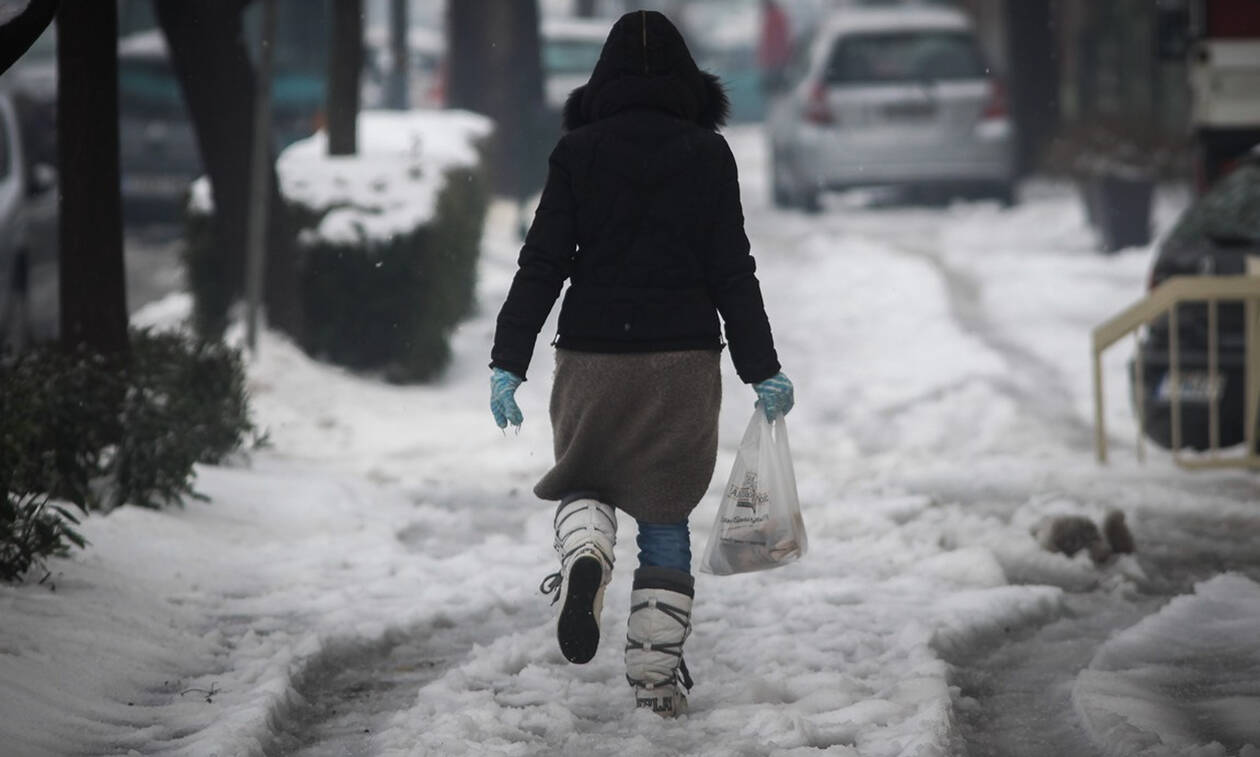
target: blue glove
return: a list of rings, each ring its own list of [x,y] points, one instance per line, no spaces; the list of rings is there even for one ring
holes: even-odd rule
[[[523,379],[508,371],[498,368],[494,368],[491,378],[491,396],[490,407],[495,421],[499,428],[504,429],[510,423],[518,428],[523,422],[523,416],[514,398],[514,394],[518,386],[522,383]]]
[[[756,393],[768,420],[772,422],[777,418],[785,415],[794,407],[794,389],[792,383],[784,373],[780,372],[766,380],[753,385],[753,389]]]

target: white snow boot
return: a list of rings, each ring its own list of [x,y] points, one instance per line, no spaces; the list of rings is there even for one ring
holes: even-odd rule
[[[612,575],[616,529],[616,515],[613,507],[599,502],[584,494],[565,499],[557,509],[554,521],[556,538],[555,548],[561,559],[561,571],[546,577],[539,589],[544,593],[555,593],[553,603],[563,600],[557,627],[557,636],[562,653],[571,662],[581,664],[592,659],[598,647],[600,632],[599,621],[603,603],[604,590]]]
[[[634,688],[636,707],[646,708],[664,717],[673,718],[686,712],[687,703],[685,693],[692,687],[692,680],[683,660],[682,647],[691,630],[691,615],[694,593],[694,578],[687,573],[667,568],[644,567],[636,570],[631,599],[631,611],[627,625],[627,641],[625,655],[627,681]]]

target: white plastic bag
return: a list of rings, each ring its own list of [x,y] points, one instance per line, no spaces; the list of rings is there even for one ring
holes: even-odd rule
[[[759,405],[754,412],[742,441],[711,532],[700,569],[705,572],[721,575],[762,570],[789,564],[804,555],[807,547],[806,535],[799,503],[785,422],[781,416],[771,425]]]

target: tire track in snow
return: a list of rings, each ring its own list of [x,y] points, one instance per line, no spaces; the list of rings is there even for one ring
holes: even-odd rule
[[[917,240],[908,239],[902,232],[887,236],[876,236],[860,231],[863,236],[885,245],[891,250],[927,263],[940,277],[945,286],[951,313],[957,325],[1003,359],[1010,368],[1010,379],[992,382],[993,388],[1014,401],[1019,410],[1049,429],[1046,437],[1060,440],[1073,450],[1091,450],[1094,440],[1092,426],[1075,413],[1073,396],[1059,368],[1026,347],[994,321],[984,307],[982,283],[968,272],[949,264],[939,252]],[[943,214],[929,229],[929,237],[939,236],[939,227],[950,219]]]
[[[1065,594],[1062,617],[1009,630],[1004,644],[941,655],[951,667],[950,682],[958,691],[953,701],[957,731],[952,750],[959,757],[1098,757],[1101,753],[1079,722],[1071,698],[1078,671],[1088,667],[1099,647],[1113,634],[1160,610],[1169,599],[1192,590],[1195,583],[1225,570],[1237,570],[1253,576],[1260,574],[1260,547],[1248,545],[1239,535],[1251,532],[1247,529],[1214,529],[1191,518],[1137,507],[1138,563],[1149,577],[1121,592],[1101,581],[1098,589]],[[951,262],[933,245],[952,217],[894,211],[833,216],[799,228],[792,219],[783,218],[778,234],[763,234],[785,247],[804,242],[811,234],[861,239],[880,249],[925,263],[941,278],[953,322],[1009,365],[1008,379],[986,380],[993,390],[1009,398],[1046,443],[1088,457],[1093,445],[1092,426],[1075,411],[1075,398],[1062,369],[1019,342],[1018,333],[998,322],[985,306],[983,282],[973,273]],[[1073,473],[1053,479],[1068,494],[1087,501],[1108,498],[1118,487],[1167,486],[1193,500],[1196,494],[1241,501],[1254,497],[1255,487],[1234,479],[1207,480],[1164,475],[1142,480],[1090,481],[1093,477]],[[962,482],[948,497],[964,503],[973,502],[1001,521],[1010,516],[999,504],[1025,501],[1043,488],[1046,480],[1008,480],[1001,492],[990,491],[993,482]],[[1195,534],[1207,528],[1213,538]]]
[[[291,701],[269,720],[274,724],[271,742],[262,751],[266,757],[364,757],[375,753],[372,735],[381,731],[390,717],[414,704],[417,690],[441,676],[453,662],[465,656],[476,640],[464,625],[450,620],[423,627],[391,632],[376,641],[349,640],[332,643],[306,663],[293,680]]]

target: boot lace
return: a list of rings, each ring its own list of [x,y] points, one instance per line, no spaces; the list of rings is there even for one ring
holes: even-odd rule
[[[545,595],[552,594],[552,605],[556,604],[560,598],[561,587],[563,582],[562,573],[558,571],[545,577],[539,585],[539,592]]]

